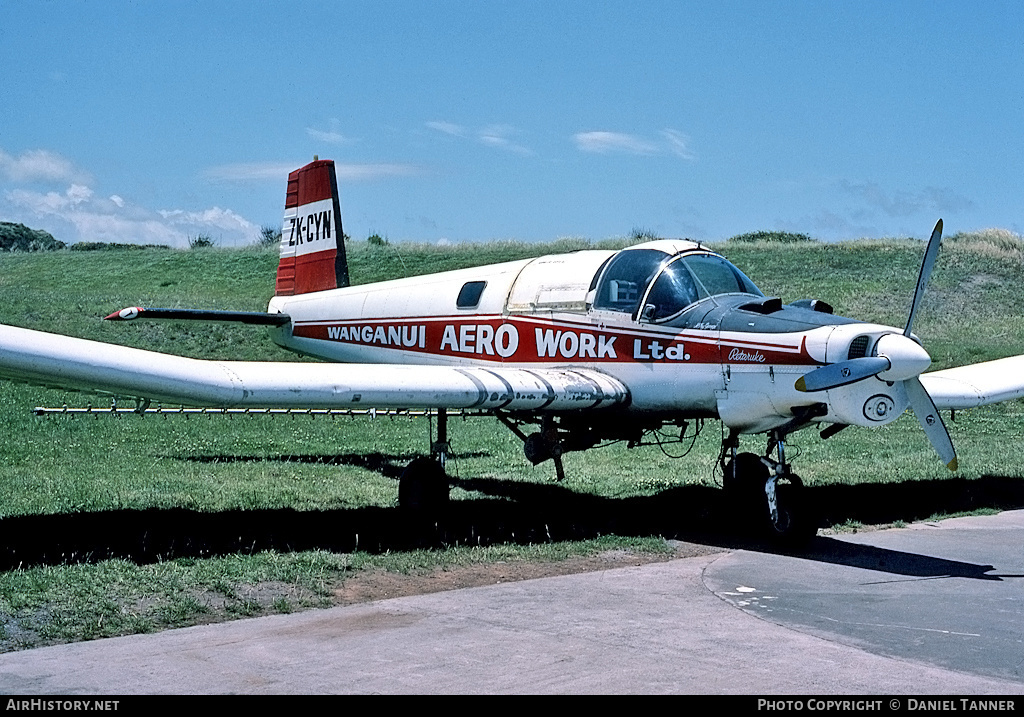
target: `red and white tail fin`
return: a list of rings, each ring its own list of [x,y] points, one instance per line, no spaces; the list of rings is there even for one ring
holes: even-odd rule
[[[334,160],[317,160],[289,174],[275,295],[295,295],[349,286],[349,281]]]

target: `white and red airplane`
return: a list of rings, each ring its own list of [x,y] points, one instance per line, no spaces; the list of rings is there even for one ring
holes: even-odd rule
[[[874,427],[890,423],[911,407],[943,462],[955,471],[958,459],[938,410],[968,408],[1024,396],[1024,355],[925,374],[932,360],[910,330],[940,245],[941,219],[930,238],[906,327],[888,327],[836,316],[825,302],[806,300],[789,304],[765,295],[734,265],[707,247],[690,241],[658,240],[618,250],[588,250],[350,287],[334,162],[316,160],[289,175],[275,296],[264,313],[128,308],[106,317],[113,320],[148,318],[227,320],[269,325],[272,340],[282,347],[329,363],[251,362],[198,360],[0,325],[0,378],[191,406],[326,409],[353,407],[438,409],[438,441],[432,444],[432,458],[412,461],[400,484],[400,503],[417,505],[447,500],[445,410],[469,408],[491,412],[523,439],[527,457],[535,464],[551,458],[562,477],[561,454],[590,448],[606,440],[640,441],[645,432],[705,419],[720,419],[729,430],[719,458],[727,488],[747,504],[755,501],[767,530],[784,539],[808,536],[816,527],[802,508],[801,483],[784,456],[787,435],[812,424],[825,424],[823,438],[850,425]],[[766,454],[738,453],[739,434],[768,434]]]

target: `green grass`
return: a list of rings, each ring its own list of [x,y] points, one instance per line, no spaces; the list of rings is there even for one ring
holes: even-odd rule
[[[0,650],[147,631],[249,615],[289,612],[329,604],[340,584],[368,569],[406,574],[500,561],[552,561],[619,548],[654,554],[665,550],[665,537],[729,542],[729,513],[720,506],[715,463],[721,437],[719,423],[709,422],[685,460],[670,459],[655,447],[630,449],[621,444],[566,456],[566,482],[556,485],[551,464],[534,467],[523,456],[521,442],[490,417],[451,421],[453,508],[444,526],[415,524],[396,509],[398,477],[405,464],[427,448],[426,422],[412,419],[287,418],[33,417],[32,406],[109,400],[3,382],[0,386],[0,560]],[[205,249],[201,251],[141,250],[0,254],[0,322],[203,358],[295,360],[269,342],[259,328],[166,322],[104,323],[100,317],[128,305],[263,310],[273,291],[277,254],[273,248]],[[961,472],[953,478],[940,463],[910,414],[880,430],[850,429],[824,442],[811,430],[793,435],[789,454],[832,527],[890,525],[942,515],[1024,506],[1024,405],[1018,402],[961,413],[949,427],[961,458]],[[1004,233],[951,236],[943,248],[915,328],[936,361],[936,368],[1024,353],[1024,252],[1019,239]],[[825,299],[841,314],[897,326],[904,324],[924,247],[915,240],[870,240],[835,244],[745,240],[718,247],[771,296]],[[349,245],[351,276],[359,283],[590,247],[586,240],[568,239],[546,245],[499,242],[471,246]],[[743,450],[763,451],[763,437],[743,437]]]

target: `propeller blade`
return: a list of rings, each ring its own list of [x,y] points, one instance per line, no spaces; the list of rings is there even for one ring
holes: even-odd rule
[[[910,337],[915,316],[929,279],[938,254],[943,226],[942,219],[939,219],[928,242],[909,316],[904,333],[905,337]]]
[[[794,385],[796,389],[803,392],[813,392],[831,389],[850,384],[870,377],[887,370],[892,366],[888,358],[882,357],[861,357],[823,366],[812,371],[799,378]]]
[[[948,432],[934,403],[918,377],[913,377],[903,382],[911,406],[929,440],[941,459],[951,471],[956,471],[958,467],[958,462],[955,450]]]

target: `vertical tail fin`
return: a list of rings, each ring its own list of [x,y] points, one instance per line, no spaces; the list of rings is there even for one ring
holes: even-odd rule
[[[276,287],[276,295],[295,295],[349,286],[349,281],[342,226],[337,179],[333,160],[315,160],[309,164],[289,174]]]

